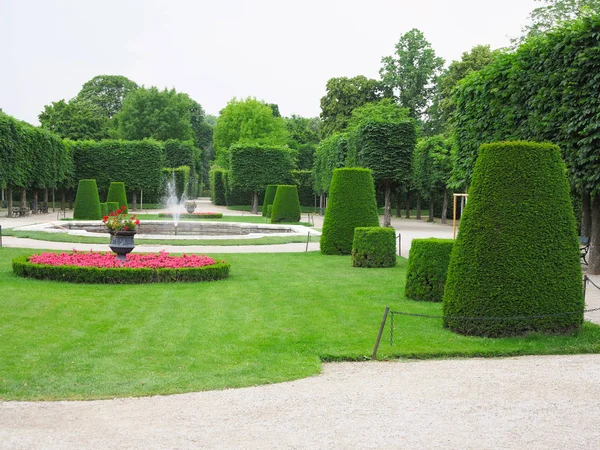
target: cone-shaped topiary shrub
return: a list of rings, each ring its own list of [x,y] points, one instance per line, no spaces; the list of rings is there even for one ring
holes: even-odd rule
[[[301,210],[300,207],[297,186],[293,185],[278,185],[275,196],[273,201],[271,215],[271,223],[288,222],[296,222],[300,221]]]
[[[271,218],[272,213],[272,209],[273,205],[271,203],[269,206],[268,204],[266,215],[267,218]]]
[[[424,301],[441,302],[443,298],[450,256],[455,241],[451,239],[441,239],[431,238],[429,239],[413,239],[411,246],[408,263],[405,291],[406,298]]]
[[[268,206],[273,204],[273,200],[274,200],[277,188],[277,185],[267,185],[263,202],[262,207],[262,216],[266,217],[270,217],[271,216],[267,216],[267,208]]]
[[[108,212],[110,215],[110,213],[115,211],[120,208],[120,205],[117,203],[119,202],[106,202]]]
[[[467,204],[460,225],[460,230],[451,255],[443,301],[444,315],[464,317],[455,319],[444,318],[444,326],[462,334],[496,337],[526,334],[530,332],[563,333],[577,329],[582,325],[584,304],[578,242],[565,168],[559,149],[556,145],[525,142],[502,142],[482,145],[475,166]],[[472,317],[493,317],[543,316],[554,315],[542,318],[520,318],[508,320],[478,320],[466,319]]]
[[[75,219],[88,220],[96,220],[101,219],[101,215],[100,204],[97,186],[95,179],[84,179],[79,181],[74,207],[73,218]]]
[[[351,253],[354,236],[354,228],[359,227],[379,227],[379,221],[373,180],[370,169],[360,168],[342,168],[334,170],[329,193],[329,198],[324,220],[320,245],[322,254],[334,255]]]
[[[379,227],[357,227],[354,231],[354,237],[352,251],[352,267],[358,267],[372,268],[393,267],[396,265],[396,257],[395,230],[392,228],[383,228]]]
[[[109,188],[107,198],[107,202],[117,202],[119,207],[125,206],[125,213],[128,213],[125,185],[123,182],[111,182]]]
[[[106,202],[102,202],[104,203],[100,203],[101,215],[101,217],[107,216],[108,214],[108,206]]]

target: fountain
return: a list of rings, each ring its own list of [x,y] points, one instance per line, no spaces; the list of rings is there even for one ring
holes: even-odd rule
[[[167,208],[171,214],[174,225],[175,235],[177,235],[177,229],[181,212],[182,205],[185,200],[185,194],[183,194],[180,202],[177,196],[176,188],[175,173],[176,172],[172,171],[172,175],[170,179],[167,179],[166,186],[165,195],[163,198],[163,203]]]

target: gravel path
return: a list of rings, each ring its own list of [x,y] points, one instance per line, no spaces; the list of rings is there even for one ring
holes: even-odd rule
[[[292,382],[249,388],[158,397],[77,402],[0,402],[0,449],[120,449],[133,448],[156,449],[220,448],[269,449],[359,448],[388,449],[597,449],[599,441],[600,355],[579,355],[488,359],[326,364],[322,375]]]

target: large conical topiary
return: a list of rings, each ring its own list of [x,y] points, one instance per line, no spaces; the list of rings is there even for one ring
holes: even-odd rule
[[[107,197],[107,202],[116,202],[119,204],[119,208],[125,207],[124,213],[128,212],[127,204],[127,200],[125,186],[125,182],[111,182],[110,185]]]
[[[360,168],[343,168],[334,170],[329,193],[329,198],[323,225],[320,245],[322,253],[330,255],[351,254],[355,227],[379,227],[379,221],[373,180],[370,169]]]
[[[271,216],[271,223],[290,222],[296,222],[300,221],[301,210],[300,207],[297,186],[293,185],[279,185],[277,188],[272,207]]]
[[[462,318],[444,320],[445,326],[459,333],[473,335],[496,337],[526,334],[530,332],[563,333],[578,329],[583,321],[584,298],[574,215],[569,195],[569,187],[559,149],[556,145],[524,142],[504,142],[482,145],[474,170],[467,205],[461,220],[460,229],[450,259],[443,302],[444,315]],[[519,318],[507,320],[472,320],[471,317],[496,317],[547,316],[538,318]]]
[[[79,181],[74,207],[73,219],[90,220],[97,220],[102,218],[98,191],[96,181],[95,179],[84,179]]]
[[[262,215],[263,217],[267,217],[267,209],[268,205],[272,205],[274,200],[277,189],[277,185],[267,185],[263,202],[262,207]]]

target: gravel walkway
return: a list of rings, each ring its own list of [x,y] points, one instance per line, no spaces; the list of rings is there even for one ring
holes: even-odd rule
[[[600,429],[596,423],[600,412],[600,355],[576,355],[508,358],[504,359],[468,359],[324,364],[321,375],[297,381],[249,388],[158,397],[77,402],[0,402],[0,449],[167,449],[209,448],[280,449],[326,448],[489,449],[595,449],[599,447]],[[407,257],[411,240],[416,237],[452,237],[452,228],[418,221],[394,219],[393,226],[401,235],[401,254]],[[33,248],[97,248],[92,245],[50,243],[4,237],[4,245]],[[266,251],[266,246],[220,247],[201,246],[182,250],[212,253]],[[0,220],[2,227],[57,219],[53,214],[30,218]],[[586,298],[587,308],[600,307],[600,291],[590,287]],[[268,245],[269,251],[304,251],[306,244]],[[600,312],[588,314],[585,319],[600,323]],[[590,277],[600,286],[600,276]],[[182,251],[176,246],[168,251]],[[316,227],[321,218],[316,216]]]

